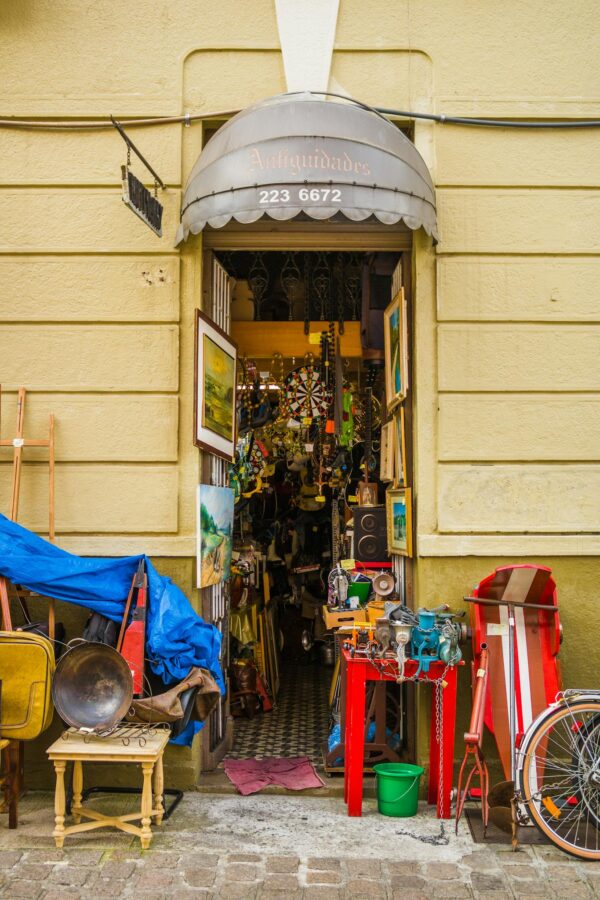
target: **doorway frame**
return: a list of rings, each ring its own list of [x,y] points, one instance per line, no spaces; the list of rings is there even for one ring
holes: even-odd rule
[[[414,429],[413,414],[414,392],[415,325],[413,309],[413,267],[415,247],[412,231],[403,225],[385,226],[378,223],[352,223],[330,222],[326,229],[313,220],[302,222],[277,222],[266,217],[251,225],[241,225],[233,220],[221,229],[204,228],[200,252],[202,263],[202,308],[206,309],[211,303],[209,278],[210,266],[206,264],[212,253],[222,251],[299,251],[392,252],[401,254],[402,279],[407,305],[410,377],[405,403],[405,425],[407,440],[407,471],[414,490]],[[216,768],[232,746],[234,722],[230,714],[227,723],[225,739],[216,751],[210,749],[208,729],[202,729],[201,736],[200,773]],[[414,689],[405,692],[406,704],[406,757],[417,760],[417,700]],[[414,608],[415,562],[406,559],[404,569],[405,602]],[[413,533],[417,534],[417,507],[413,511]],[[207,464],[203,460],[201,472]],[[203,614],[205,604],[202,598]]]

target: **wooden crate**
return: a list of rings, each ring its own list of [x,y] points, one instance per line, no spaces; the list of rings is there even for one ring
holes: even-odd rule
[[[351,610],[341,610],[331,611],[325,605],[323,608],[323,616],[327,630],[341,627],[342,626],[365,623],[368,621],[367,611],[365,609]]]

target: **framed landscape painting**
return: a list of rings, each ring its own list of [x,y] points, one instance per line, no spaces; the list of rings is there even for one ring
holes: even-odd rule
[[[406,397],[408,383],[408,348],[406,304],[404,290],[400,289],[384,312],[384,336],[386,391],[386,400],[388,411],[392,409]]]
[[[197,588],[204,588],[229,579],[231,570],[232,540],[234,513],[234,492],[229,488],[200,484],[197,489]]]
[[[195,346],[195,392],[194,415],[194,442],[197,446],[229,461],[234,458],[236,421],[236,382],[237,348],[224,331],[205,315],[196,309]]]
[[[411,557],[412,553],[412,497],[410,488],[392,488],[387,490],[386,495],[387,526],[388,548],[389,552],[394,554]]]

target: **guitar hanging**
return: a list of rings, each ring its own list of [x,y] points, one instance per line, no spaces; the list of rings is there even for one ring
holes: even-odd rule
[[[327,423],[330,409],[330,405],[328,401],[325,413],[320,419],[318,424],[317,453],[318,487],[318,493],[315,499],[318,503],[325,503],[326,498],[323,493],[326,465],[325,461],[326,451],[326,441]],[[321,379],[327,393],[330,387],[330,377],[331,369],[329,355],[329,342],[327,332],[322,332],[320,341],[321,347]]]

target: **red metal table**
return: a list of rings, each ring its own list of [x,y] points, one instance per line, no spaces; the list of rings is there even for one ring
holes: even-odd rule
[[[430,744],[430,765],[428,795],[428,803],[437,805],[437,818],[451,818],[451,795],[453,783],[454,746],[456,711],[457,681],[457,666],[448,667],[441,661],[431,662],[428,673],[421,672],[416,683],[431,683],[432,689]],[[347,650],[342,650],[346,681],[345,742],[345,774],[344,778],[345,796],[349,816],[362,816],[364,747],[365,733],[365,704],[366,682],[384,680],[394,682],[397,678],[397,663],[391,659],[370,659],[360,656],[351,657]],[[438,742],[435,683],[443,676],[441,709],[442,717],[442,741]],[[407,660],[405,664],[405,675],[408,680],[415,675],[418,665],[417,660]],[[443,786],[440,791],[440,780]]]

